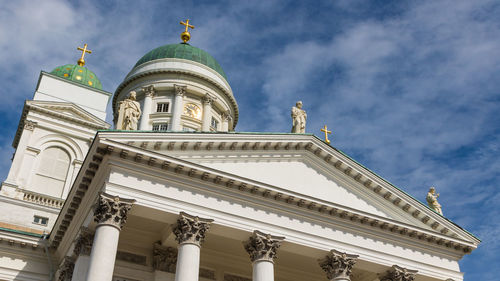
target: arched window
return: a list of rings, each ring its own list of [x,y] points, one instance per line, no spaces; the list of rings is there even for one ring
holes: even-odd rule
[[[37,171],[35,177],[33,187],[34,191],[56,197],[60,197],[64,188],[70,163],[70,156],[66,151],[58,147],[49,147],[42,152]]]

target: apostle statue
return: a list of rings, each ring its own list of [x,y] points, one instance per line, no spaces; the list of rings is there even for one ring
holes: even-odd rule
[[[436,193],[436,191],[434,187],[430,187],[428,194],[427,192],[426,200],[430,208],[442,215],[443,215],[442,211],[441,206],[437,200],[438,196],[439,198],[439,193]]]
[[[136,91],[131,91],[127,99],[123,100],[120,104],[118,128],[116,129],[127,130],[137,130],[138,121],[141,115],[140,103],[136,101]]]
[[[306,112],[302,108],[302,101],[297,101],[296,106],[292,107],[291,113],[292,121],[292,128],[291,132],[294,133],[305,133],[305,129],[307,116]]]

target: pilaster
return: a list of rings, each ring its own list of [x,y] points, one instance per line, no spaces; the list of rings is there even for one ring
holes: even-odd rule
[[[172,130],[175,131],[181,131],[181,116],[183,109],[183,101],[186,91],[187,86],[178,85],[174,85],[175,96],[174,100],[174,104],[172,108]]]
[[[217,99],[214,97],[207,93],[202,100],[203,102],[203,110],[202,127],[202,131],[210,131],[211,119],[211,110],[213,102]]]

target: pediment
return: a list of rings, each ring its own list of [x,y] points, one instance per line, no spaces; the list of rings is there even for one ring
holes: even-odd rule
[[[474,244],[479,242],[479,240],[452,222],[431,210],[425,205],[350,158],[343,153],[311,135],[277,134],[219,134],[115,132],[107,132],[100,135],[110,141],[141,149],[145,153],[149,152],[175,158],[188,163],[232,176],[275,187],[290,193],[286,200],[300,206],[302,198],[308,202],[318,201],[315,208],[322,202],[331,203],[341,209],[352,211],[357,217],[370,216],[376,217],[400,225],[397,232],[406,233],[406,227],[414,227],[439,236],[445,236]]]
[[[56,116],[67,120],[79,123],[85,123],[101,129],[106,129],[110,127],[110,125],[99,118],[73,103],[56,102],[46,101],[27,101],[26,104],[29,109],[31,109],[43,112],[47,114]]]

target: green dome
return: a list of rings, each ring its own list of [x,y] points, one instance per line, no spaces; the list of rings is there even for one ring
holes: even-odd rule
[[[211,55],[204,51],[198,48],[192,46],[186,43],[181,43],[179,44],[170,44],[162,46],[152,50],[146,54],[136,63],[135,67],[144,63],[158,59],[168,58],[172,58],[183,59],[194,61],[205,65],[214,70],[221,75],[227,80],[227,78],[223,70],[219,64]]]
[[[102,90],[102,84],[94,73],[85,67],[71,64],[61,66],[57,67],[49,73],[57,76],[83,85]]]

